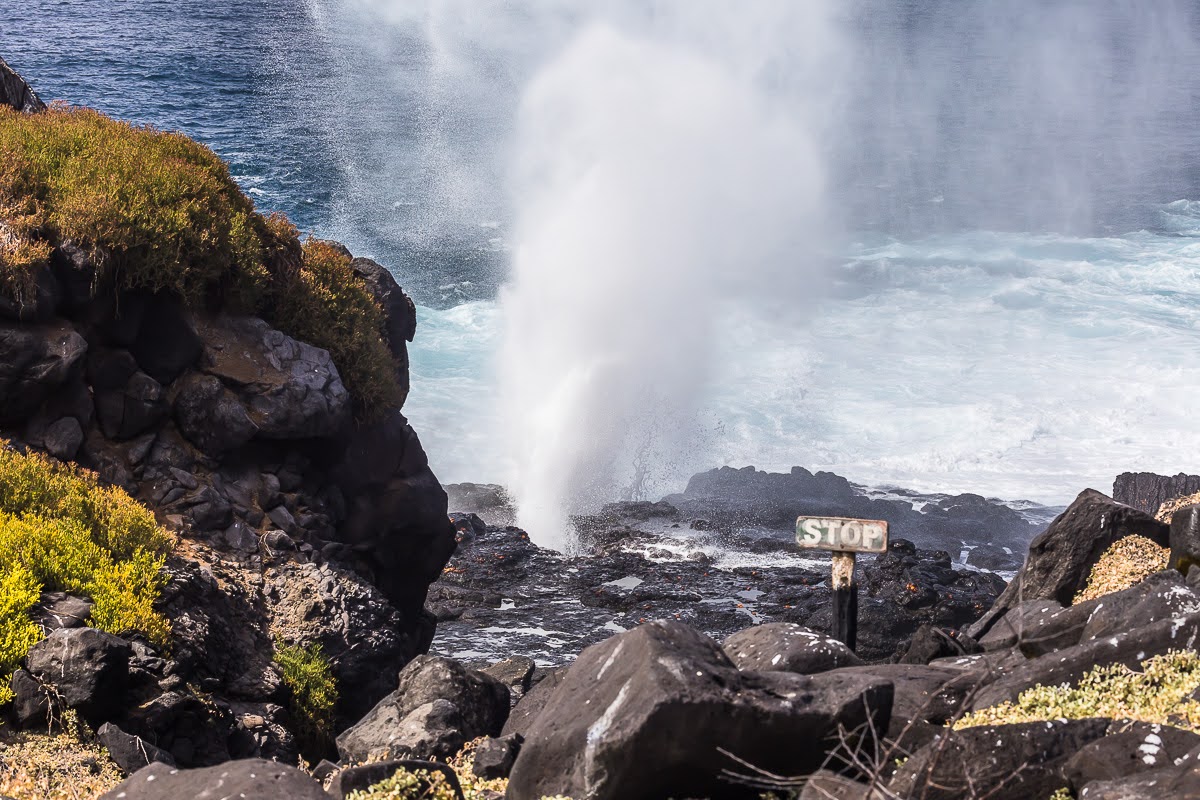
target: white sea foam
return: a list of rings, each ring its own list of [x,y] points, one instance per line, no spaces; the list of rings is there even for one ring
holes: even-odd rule
[[[724,463],[782,470],[794,464],[835,470],[856,481],[1063,503],[1087,486],[1106,489],[1120,470],[1148,470],[1170,473],[1193,468],[1183,456],[1200,445],[1189,411],[1200,381],[1194,354],[1200,321],[1200,238],[1140,233],[1101,239],[982,233],[857,245],[844,260],[841,298],[811,312],[807,325],[772,324],[747,309],[720,320],[715,378],[696,403],[715,431],[714,452],[681,459],[684,471]],[[496,345],[500,311],[489,303],[465,309],[421,312],[422,328],[414,349],[415,388],[408,410],[422,432],[439,475],[446,479],[501,480],[505,474],[502,446],[477,434],[498,423],[494,384],[474,369]]]

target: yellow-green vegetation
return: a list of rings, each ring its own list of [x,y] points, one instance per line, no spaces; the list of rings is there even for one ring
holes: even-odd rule
[[[455,800],[456,796],[442,773],[434,772],[401,770],[388,779],[373,786],[368,791],[357,791],[350,794],[347,800]],[[486,800],[504,793],[508,783],[506,779],[484,780],[473,774],[474,752],[481,740],[475,740],[466,744],[448,764],[456,774],[466,800]],[[542,800],[571,800],[562,795]]]
[[[326,657],[320,644],[315,643],[306,647],[298,644],[288,645],[277,643],[274,659],[280,667],[284,682],[292,692],[290,710],[296,724],[297,732],[305,746],[319,748],[331,740],[338,693],[330,662]]]
[[[361,416],[370,416],[400,399],[394,362],[384,340],[382,311],[342,253],[327,244],[311,241],[301,249],[297,229],[281,215],[263,217],[231,178],[227,165],[211,150],[181,134],[130,125],[88,109],[56,107],[42,114],[25,114],[0,107],[0,293],[21,302],[32,294],[37,273],[47,264],[54,247],[67,240],[87,251],[119,287],[178,292],[192,307],[218,306],[260,315],[289,335],[329,350]]]
[[[1200,733],[1200,703],[1189,697],[1200,685],[1200,653],[1189,651],[1169,651],[1143,662],[1141,673],[1120,665],[1101,666],[1086,674],[1076,686],[1036,686],[1022,692],[1015,703],[1006,703],[974,712],[964,717],[953,726],[957,729],[982,725],[994,725],[1070,719],[1102,718],[1164,724]]]
[[[1092,569],[1086,587],[1074,599],[1075,604],[1132,587],[1150,575],[1168,568],[1169,550],[1142,536],[1131,535],[1114,542],[1104,553]]]
[[[92,110],[60,107],[35,116],[6,109],[0,110],[0,217],[8,233],[0,247],[0,278],[9,290],[19,294],[30,288],[35,270],[44,264],[55,241],[70,240],[114,268],[123,285],[153,290],[172,289],[193,300],[200,300],[213,284],[235,274],[257,269],[273,232],[231,178],[226,164],[207,148],[182,135],[121,123]]]
[[[329,351],[349,392],[367,413],[394,405],[401,399],[394,360],[381,335],[384,322],[382,311],[351,267],[351,259],[343,252],[326,242],[310,239],[303,245],[303,262],[297,278],[281,290],[272,321],[285,333]]]
[[[7,676],[42,635],[27,613],[43,590],[60,590],[89,596],[94,604],[90,623],[112,633],[140,632],[159,645],[168,643],[170,623],[152,607],[165,585],[164,560],[174,541],[157,523],[152,513],[118,488],[101,486],[93,473],[55,462],[39,454],[22,454],[0,445],[0,676]],[[0,677],[0,703],[7,702],[7,681]]]
[[[1073,800],[1073,797],[1068,787],[1062,787],[1049,796],[1048,800]]]
[[[27,733],[12,735],[0,743],[0,794],[19,800],[92,800],[110,790],[122,780],[121,774],[103,746],[81,731],[73,733],[61,732],[48,735]]]

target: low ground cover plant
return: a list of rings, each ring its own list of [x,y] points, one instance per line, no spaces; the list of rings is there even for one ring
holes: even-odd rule
[[[958,729],[981,725],[994,725],[1069,719],[1105,718],[1168,725],[1200,733],[1200,703],[1190,696],[1200,687],[1200,653],[1189,650],[1169,652],[1144,661],[1140,672],[1120,665],[1098,667],[1086,674],[1076,685],[1036,686],[1021,693],[1016,701],[979,710],[965,716],[953,726]]]
[[[0,443],[0,703],[11,698],[7,677],[43,633],[28,615],[42,591],[58,590],[86,596],[94,602],[89,624],[112,633],[140,633],[159,646],[169,643],[170,622],[153,607],[167,581],[162,567],[175,539],[156,522],[154,515],[119,488],[102,486],[94,473],[56,462],[40,454],[19,452]]]

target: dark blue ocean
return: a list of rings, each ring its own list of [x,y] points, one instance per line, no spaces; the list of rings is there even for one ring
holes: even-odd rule
[[[117,117],[189,134],[217,151],[261,209],[286,212],[304,231],[333,238],[388,265],[421,305],[410,413],[443,480],[503,480],[557,513],[567,497],[597,485],[635,496],[674,489],[690,471],[720,464],[830,468],[859,481],[1060,502],[1086,486],[1105,489],[1119,470],[1198,471],[1194,401],[1200,382],[1200,19],[1191,2],[886,0],[736,3],[728,0],[0,0],[0,53],[45,99],[92,106]]]

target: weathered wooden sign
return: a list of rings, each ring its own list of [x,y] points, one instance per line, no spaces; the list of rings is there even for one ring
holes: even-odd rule
[[[832,635],[853,650],[856,645],[857,607],[858,593],[854,575],[855,553],[882,553],[887,551],[888,523],[882,520],[868,520],[840,517],[801,517],[797,519],[796,540],[801,548],[832,550],[831,585],[834,594],[833,601]]]
[[[800,517],[797,521],[796,541],[802,547],[847,552],[881,553],[887,551],[888,522],[880,520],[868,520],[840,517]]]

